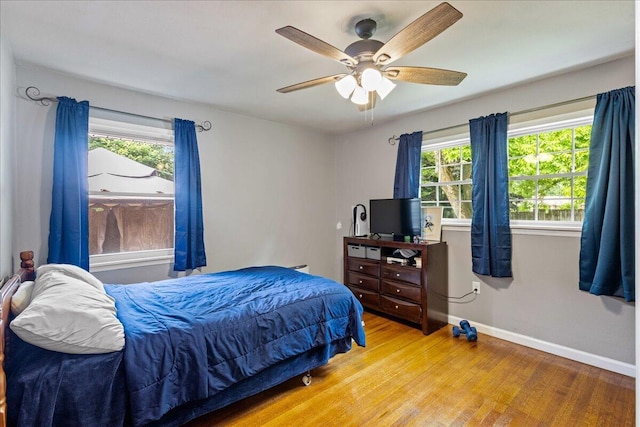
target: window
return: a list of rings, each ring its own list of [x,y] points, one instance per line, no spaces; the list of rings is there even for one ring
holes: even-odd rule
[[[585,207],[586,180],[592,119],[587,123],[583,120],[573,123],[565,123],[559,128],[509,137],[508,149],[510,220],[556,221],[582,221]]]
[[[89,184],[89,247],[91,268],[101,265],[128,264],[134,259],[152,258],[166,261],[172,253],[174,234],[174,187],[173,183],[174,161],[172,132],[168,130],[91,117],[90,121],[89,136],[88,180]]]
[[[592,116],[574,119],[508,131],[509,199],[511,220],[568,222],[579,222],[583,220]],[[470,142],[468,138],[444,141],[423,146],[421,166],[421,195],[423,206],[442,206],[444,218],[469,220],[472,216],[472,186]]]
[[[423,147],[421,164],[421,195],[423,207],[434,206],[443,206],[443,218],[471,219],[472,214],[471,197],[472,186],[471,175],[471,150],[468,140],[465,145],[446,148],[426,150]]]

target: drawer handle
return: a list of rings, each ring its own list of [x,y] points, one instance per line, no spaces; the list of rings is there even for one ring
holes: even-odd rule
[[[395,306],[396,311],[399,307],[398,305],[395,305]]]
[[[359,284],[362,284],[364,282],[361,280],[359,280]]]
[[[362,270],[363,268],[363,266],[359,266],[359,269]]]
[[[359,294],[359,298],[362,299],[363,295],[361,294]]]
[[[396,292],[399,293],[402,291],[400,289],[396,289]]]
[[[396,277],[400,277],[400,273],[396,273]]]

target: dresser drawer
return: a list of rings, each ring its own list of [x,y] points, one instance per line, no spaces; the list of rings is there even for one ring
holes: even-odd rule
[[[379,308],[379,295],[378,293],[352,286],[349,286],[349,288],[362,304],[364,306],[377,309]]]
[[[394,280],[399,281],[403,281],[419,285],[421,284],[421,273],[419,269],[412,267],[397,266],[387,265],[383,265],[381,269],[381,278]]]
[[[379,276],[379,263],[375,261],[367,260],[363,260],[355,258],[348,258],[348,270],[358,272],[374,276]]]
[[[380,306],[385,312],[412,322],[421,323],[422,319],[422,309],[420,305],[381,295],[380,298]]]
[[[381,292],[388,295],[410,300],[420,304],[421,301],[421,291],[420,287],[415,285],[405,284],[384,279],[381,279]]]
[[[350,271],[348,274],[348,281],[347,285],[354,286],[367,289],[378,292],[379,290],[379,281],[378,277],[374,277],[361,274],[356,272]]]

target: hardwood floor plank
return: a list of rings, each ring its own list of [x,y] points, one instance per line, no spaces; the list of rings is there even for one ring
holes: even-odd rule
[[[473,344],[463,338],[453,338],[450,326],[425,337],[419,329],[367,312],[364,316],[367,341],[367,348],[354,347],[349,353],[336,356],[329,364],[314,371],[311,386],[303,387],[299,378],[294,378],[272,389],[195,420],[189,427],[232,426],[421,426],[633,426],[635,419],[635,379],[593,367],[483,335]]]

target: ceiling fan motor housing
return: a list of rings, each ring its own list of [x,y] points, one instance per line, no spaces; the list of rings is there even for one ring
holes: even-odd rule
[[[373,55],[385,44],[377,40],[371,39],[365,39],[363,40],[359,40],[351,44],[346,48],[344,52],[348,55],[360,62],[368,60],[372,62]]]
[[[367,18],[363,20],[359,21],[355,25],[355,33],[362,39],[368,39],[372,37],[375,32],[377,28],[377,23],[372,19]]]

